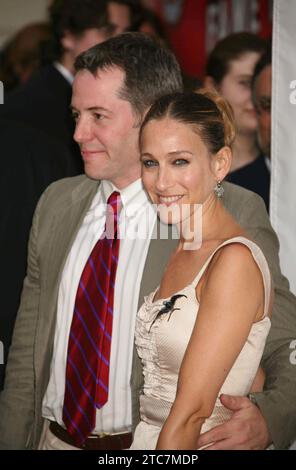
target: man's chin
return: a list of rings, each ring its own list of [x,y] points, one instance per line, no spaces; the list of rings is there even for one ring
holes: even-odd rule
[[[103,175],[102,174],[98,174],[98,172],[92,171],[90,168],[89,169],[87,164],[85,164],[84,167],[84,172],[87,177],[93,180],[94,180],[98,181],[104,179]]]

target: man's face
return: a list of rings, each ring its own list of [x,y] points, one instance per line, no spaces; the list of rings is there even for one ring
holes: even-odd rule
[[[99,72],[95,76],[86,70],[79,71],[75,77],[73,85],[72,105],[73,113],[76,123],[74,138],[79,145],[85,166],[85,172],[91,179],[105,179],[111,181],[117,188],[121,189],[127,186],[140,177],[141,169],[139,157],[138,140],[139,129],[136,118],[130,103],[120,98],[119,94],[125,75],[123,71],[115,67]]]
[[[255,107],[258,115],[258,137],[259,145],[261,149],[266,156],[270,156],[271,148],[271,95],[272,87],[271,76],[272,70],[271,65],[267,65],[260,73],[257,77],[254,84],[254,93],[253,95]]]
[[[103,42],[108,39],[113,33],[113,31],[103,27],[101,28],[89,28],[85,30],[80,34],[74,34],[68,31],[65,32],[63,37],[61,41],[64,51],[63,55],[60,60],[63,65],[73,74],[75,73],[74,66],[74,62],[77,56],[88,49],[98,44]]]
[[[115,27],[114,33],[117,35],[122,33],[127,30],[131,25],[130,8],[126,5],[120,4],[115,1],[111,1],[108,5],[108,9],[109,19],[110,23]]]
[[[73,53],[75,59],[79,54],[96,45],[103,42],[110,37],[110,32],[105,28],[88,28],[84,32],[77,36],[73,36]]]

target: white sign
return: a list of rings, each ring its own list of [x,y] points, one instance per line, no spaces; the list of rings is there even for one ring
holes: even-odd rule
[[[296,115],[296,69],[295,54],[296,32],[295,26],[296,8],[296,0],[275,0],[274,5],[273,48],[272,80],[273,84],[272,97],[272,155],[271,159],[272,165],[270,213],[272,224],[278,235],[280,242],[280,260],[282,270],[290,282],[291,291],[296,295],[296,135],[295,131]]]

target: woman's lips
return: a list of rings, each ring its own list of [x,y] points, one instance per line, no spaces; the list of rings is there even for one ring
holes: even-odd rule
[[[162,196],[158,195],[158,199],[160,204],[164,204],[168,206],[173,204],[179,201],[183,196],[183,195],[166,196]]]

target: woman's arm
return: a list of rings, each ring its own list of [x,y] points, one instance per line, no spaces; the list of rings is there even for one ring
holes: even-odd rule
[[[296,402],[295,398],[296,382],[296,366],[290,358],[296,334],[296,297],[290,292],[288,280],[281,274],[279,259],[279,241],[272,227],[262,199],[257,195],[245,189],[230,183],[225,183],[225,197],[223,197],[223,203],[240,225],[261,248],[268,262],[274,284],[275,297],[272,312],[272,325],[266,343],[262,359],[262,365],[266,374],[264,392],[252,394],[257,404],[268,430],[271,440],[277,449],[287,449],[295,440],[296,418]],[[241,416],[241,428],[249,430],[244,436],[238,434],[235,423],[229,421],[227,428],[232,427],[232,433],[238,443],[243,438],[248,447],[255,444],[256,448],[262,448],[262,437],[258,438],[258,430],[260,423],[253,427],[254,433],[250,432],[250,417],[246,410],[242,410]],[[283,245],[281,249],[286,249]]]
[[[249,250],[246,246],[239,244],[231,244],[218,251],[214,257],[209,267],[200,298],[200,306],[197,318],[180,370],[177,392],[175,401],[160,434],[157,445],[157,449],[195,449],[201,427],[205,419],[211,415],[218,393],[247,338],[253,323],[257,318],[259,313],[263,311],[264,299],[264,292],[262,275]]]

